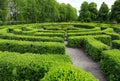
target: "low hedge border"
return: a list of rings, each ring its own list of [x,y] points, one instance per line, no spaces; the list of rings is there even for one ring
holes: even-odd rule
[[[65,54],[65,47],[64,43],[52,42],[36,42],[24,41],[12,40],[8,40],[0,39],[0,50],[3,51],[18,52],[23,53],[27,52],[32,53],[47,54],[47,53],[50,54]]]
[[[66,65],[59,66],[55,67],[52,67],[50,71],[44,75],[46,76],[41,80],[39,81],[84,81],[82,80],[87,81],[100,81],[94,77],[91,73],[86,72],[83,70],[78,68],[71,65],[66,64]]]
[[[98,61],[101,59],[101,52],[105,50],[108,50],[110,48],[108,46],[104,44],[99,41],[95,40],[97,39],[91,38],[87,38],[89,39],[85,39],[85,47],[84,47],[86,52],[91,56],[93,60]]]
[[[120,81],[120,74],[119,76],[120,72],[120,50],[114,49],[113,50],[109,50],[105,51],[102,52],[102,58],[100,64],[100,66],[102,70],[107,76],[109,80],[110,81]]]
[[[84,39],[89,38],[94,38],[104,43],[105,44],[110,46],[111,44],[111,36],[107,35],[90,35],[86,36],[72,36],[68,38],[68,46],[73,47],[81,47],[82,45],[83,43],[84,45]]]
[[[50,68],[51,68],[55,65],[56,66],[60,65],[64,63],[67,64],[71,64],[71,61],[69,56],[65,55],[43,55],[31,54],[29,53],[23,54],[8,52],[0,52],[0,81],[38,81],[43,78],[46,73],[49,72]]]
[[[113,40],[112,43],[112,48],[120,49],[120,40]]]
[[[53,38],[49,37],[41,37],[37,36],[39,37],[35,36],[31,36],[21,35],[7,34],[0,34],[0,38],[4,39],[15,40],[29,41],[33,41],[44,42],[62,42],[63,44],[64,40],[64,39],[60,37],[51,37]]]

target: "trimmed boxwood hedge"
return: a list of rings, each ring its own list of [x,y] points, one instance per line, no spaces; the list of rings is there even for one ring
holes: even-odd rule
[[[92,29],[88,29],[76,30],[69,30],[66,32],[71,33],[76,33],[82,32],[86,32],[90,31],[88,32],[93,31],[100,31],[101,30],[100,27],[97,27]]]
[[[14,40],[18,40],[29,41],[33,41],[46,42],[62,42],[63,44],[64,40],[64,39],[60,37],[51,37],[53,38],[49,37],[46,37],[42,36],[44,37],[41,37],[37,36],[39,37],[35,36],[30,36],[20,35],[6,34],[2,34],[1,33],[0,38],[5,39]]]
[[[86,52],[91,56],[93,60],[98,61],[101,59],[101,52],[105,50],[108,50],[110,48],[108,46],[104,44],[99,41],[95,40],[97,39],[91,38],[87,38],[89,39],[85,39],[85,47],[84,47]]]
[[[116,33],[105,33],[106,35],[110,35],[112,40],[119,40],[120,39],[120,35]]]
[[[74,33],[68,33],[68,37],[73,36],[77,36],[90,35],[100,35],[104,33],[101,31],[88,31],[90,32],[86,32]]]
[[[69,56],[65,55],[44,55],[30,54],[28,53],[24,54],[5,52],[0,52],[0,81],[38,81],[44,77],[45,73],[47,73],[54,65],[57,66],[65,63],[68,64],[68,63],[71,64],[71,61]]]
[[[65,47],[64,43],[52,42],[37,42],[23,41],[12,40],[8,40],[0,39],[0,50],[3,51],[18,52],[23,53],[27,52],[32,53],[47,54],[47,53],[50,54],[65,54]]]
[[[111,36],[107,35],[95,35],[91,36],[93,35],[89,35],[87,36],[72,36],[68,38],[68,46],[73,47],[79,47],[83,46],[84,42],[84,39],[89,38],[94,38],[104,43],[105,44],[109,45],[110,47],[111,43]]]
[[[112,43],[112,48],[120,49],[120,40],[113,40]]]
[[[100,64],[100,66],[102,70],[107,76],[109,80],[110,81],[120,81],[120,50],[114,49],[113,50],[109,50],[105,51],[102,52],[102,58]]]
[[[63,33],[38,33],[40,32],[36,33],[33,35],[38,36],[43,36],[56,37],[60,37],[64,38],[65,36],[65,34]]]
[[[69,64],[65,65],[64,65],[56,67],[51,68],[51,69],[46,75],[45,73],[45,77],[41,80],[39,81],[100,81],[94,77],[91,73],[86,72],[83,70],[78,68],[71,65],[67,65]]]

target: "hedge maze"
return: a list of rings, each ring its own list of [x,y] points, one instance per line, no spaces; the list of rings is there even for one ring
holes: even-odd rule
[[[109,81],[119,81],[120,79],[120,36],[118,32],[118,30],[115,34],[116,29],[111,27],[99,27],[86,25],[78,24],[51,24],[49,25],[32,24],[28,25],[17,25],[5,26],[0,28],[0,81],[84,81],[99,81],[99,80],[95,78],[92,74],[85,71],[74,66],[73,65],[70,57],[66,55],[66,50],[64,42],[65,40],[68,41],[68,46],[73,48],[77,48],[79,47],[84,48],[88,55],[90,55],[93,60],[96,61],[100,62],[100,67],[101,69],[108,78]]]

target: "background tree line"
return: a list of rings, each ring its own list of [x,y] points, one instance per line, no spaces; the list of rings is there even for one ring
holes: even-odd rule
[[[108,22],[115,21],[120,22],[120,0],[116,0],[114,4],[112,5],[111,9],[109,9],[107,4],[103,2],[103,3],[98,11],[97,6],[97,4],[93,2],[89,3],[87,1],[83,2],[80,8],[79,15],[78,17],[77,12],[77,10],[69,4],[65,4],[63,3],[61,4],[59,3],[55,0],[0,0],[0,21],[4,22],[5,21],[18,21],[28,23],[45,22],[69,22],[73,21],[90,22],[97,22],[95,21],[102,22]],[[16,12],[16,14],[11,17],[13,18],[11,18],[9,5],[10,1],[14,2],[14,9]]]
[[[76,21],[78,16],[77,15],[77,10],[70,5],[71,4],[66,4],[62,3],[62,4],[59,3],[55,0],[0,0],[0,21],[19,21],[31,23],[40,22],[63,22],[72,21]],[[11,16],[13,17],[11,20],[10,16],[10,12],[11,13],[9,9],[10,9],[9,6],[10,8],[9,4],[10,2],[14,2],[15,7],[14,5],[14,7],[17,13],[16,12],[15,16]]]
[[[120,23],[120,0],[116,0],[114,4],[112,5],[111,9],[109,9],[107,4],[104,2],[102,4],[99,10],[97,8],[97,4],[93,2],[89,3],[87,1],[83,2],[80,9],[79,14],[78,20],[82,22],[97,22],[95,21],[100,22],[111,22],[115,21],[119,23]]]

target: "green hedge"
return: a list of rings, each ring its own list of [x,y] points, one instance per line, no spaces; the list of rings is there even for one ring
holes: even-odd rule
[[[67,65],[69,64],[65,65],[59,66],[56,68],[57,67],[51,68],[51,69],[45,76],[42,80],[39,81],[100,81],[94,77],[91,73],[86,72],[83,70],[78,68],[71,65]]]
[[[47,54],[47,53],[50,54],[65,54],[65,47],[64,43],[52,42],[36,42],[22,41],[12,40],[8,40],[0,39],[0,50],[3,51],[18,52],[23,53],[27,52],[32,53]]]
[[[77,36],[90,35],[100,35],[104,33],[101,31],[89,31],[91,32],[86,32],[74,33],[68,33],[68,37],[71,36]]]
[[[120,49],[120,40],[116,40],[112,41],[112,48],[115,48]]]
[[[60,37],[64,38],[65,36],[65,34],[63,33],[36,33],[33,35],[38,36],[43,36],[56,37]]]
[[[108,46],[104,44],[99,41],[96,41],[98,40],[91,38],[87,38],[89,39],[85,39],[85,47],[84,47],[86,52],[91,56],[93,60],[98,61],[101,59],[101,52],[104,50],[108,50],[110,48]]]
[[[44,37],[30,36],[20,35],[6,34],[2,34],[1,33],[0,38],[5,39],[14,40],[18,40],[29,41],[33,41],[46,42],[62,42],[63,44],[64,40],[64,39],[60,37],[51,37],[53,38],[49,37]]]
[[[90,28],[95,28],[95,26],[88,25],[82,24],[78,24],[74,25],[74,27],[85,28],[92,29]]]
[[[120,27],[113,27],[114,31],[118,33],[120,33]]]
[[[97,35],[91,36],[93,35],[89,35],[87,36],[72,36],[68,38],[68,46],[73,47],[79,47],[83,46],[84,42],[84,39],[87,38],[94,38],[104,43],[105,44],[109,45],[110,47],[111,43],[111,37],[107,35]]]
[[[100,66],[102,70],[108,77],[109,81],[120,81],[120,50],[114,49],[113,50],[109,50],[105,51],[102,52],[102,58],[100,64]]]
[[[44,55],[28,54],[30,53],[24,54],[15,53],[5,52],[0,52],[0,81],[38,81],[44,77],[44,76],[49,70],[51,68],[55,65],[56,66],[63,64],[61,63],[66,63],[67,65],[67,63],[71,64],[71,62],[70,58],[66,55]]]
[[[65,33],[65,31],[63,30],[38,30],[38,32],[49,33]]]
[[[120,35],[116,33],[105,33],[106,35],[110,35],[112,40],[119,40],[120,39]]]
[[[93,31],[100,31],[101,30],[100,27],[98,27],[91,29],[87,29],[75,30],[69,30],[66,32],[71,33],[76,33],[82,32],[86,32],[90,31],[88,32]]]
[[[84,40],[89,37],[92,37],[90,36],[72,36],[68,38],[68,46],[71,47],[83,47],[84,45]]]

